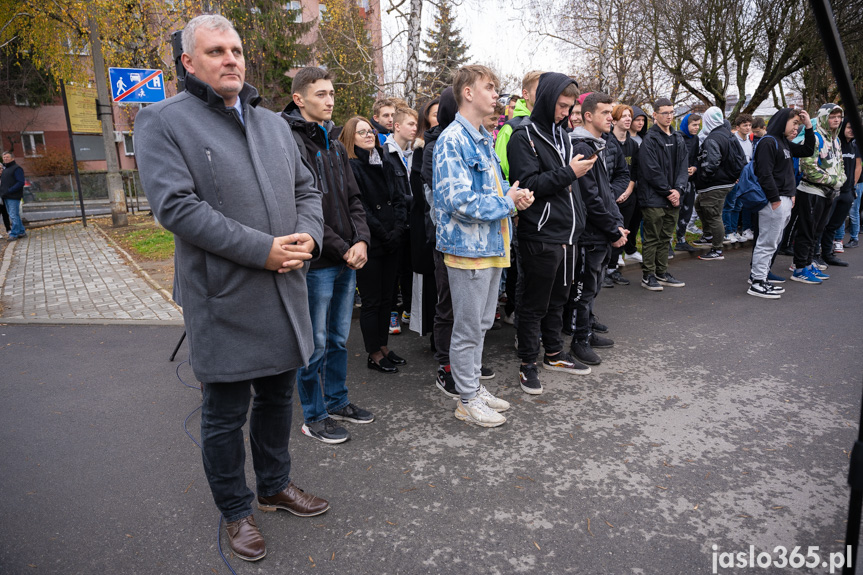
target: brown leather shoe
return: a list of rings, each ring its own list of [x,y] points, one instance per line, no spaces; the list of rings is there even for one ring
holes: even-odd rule
[[[315,516],[326,512],[330,507],[328,501],[310,494],[306,493],[291,482],[284,490],[270,497],[262,497],[258,496],[257,500],[259,509],[266,512],[276,511],[278,509],[286,510],[298,516],[305,517]]]
[[[256,561],[261,559],[267,554],[265,542],[263,537],[256,525],[253,515],[250,515],[241,519],[226,524],[229,541],[229,546],[236,556],[245,561]]]

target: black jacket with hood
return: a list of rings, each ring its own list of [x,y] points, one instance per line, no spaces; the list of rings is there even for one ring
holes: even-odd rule
[[[642,142],[648,131],[648,116],[639,106],[633,105],[632,108],[633,109],[632,118],[633,121],[640,116],[646,118],[642,127],[637,133],[637,136],[641,139],[634,139],[635,143],[640,146]]]
[[[698,158],[698,168],[695,175],[696,190],[707,191],[720,188],[730,188],[736,183],[747,162],[743,151],[730,129],[730,124],[726,119],[723,124],[711,130],[703,142]]]
[[[779,201],[781,196],[792,197],[796,195],[797,182],[792,157],[810,157],[814,152],[816,143],[813,129],[805,129],[803,144],[796,144],[789,141],[784,134],[791,110],[783,107],[771,119],[768,125],[766,134],[759,142],[754,152],[753,163],[753,170],[769,202]]]
[[[622,236],[619,230],[625,224],[616,202],[616,195],[612,188],[612,178],[620,169],[620,162],[625,169],[625,161],[619,145],[604,138],[597,138],[583,127],[579,126],[570,134],[573,144],[573,154],[591,155],[595,150],[600,149],[597,160],[592,169],[579,179],[579,188],[586,210],[586,226],[578,241],[582,245],[601,245],[616,241]],[[625,180],[624,191],[629,182],[628,169],[624,178],[616,177]]]
[[[673,188],[681,194],[685,192],[688,181],[688,150],[679,131],[666,134],[659,126],[655,125],[648,130],[639,149],[639,175],[637,184],[638,204],[641,208],[673,208],[668,198]]]
[[[507,154],[510,166],[509,179],[511,183],[518,181],[521,187],[529,189],[534,193],[535,199],[533,204],[525,210],[519,211],[518,238],[532,241],[572,245],[576,243],[585,226],[585,209],[575,174],[569,164],[573,155],[569,134],[565,131],[568,115],[558,124],[554,123],[555,108],[559,96],[569,84],[577,84],[573,79],[560,73],[548,72],[541,76],[537,87],[536,102],[529,120],[514,130],[507,147]]]
[[[344,147],[338,140],[331,139],[330,132],[334,126],[330,120],[322,126],[314,122],[307,122],[296,105],[292,101],[281,114],[290,126],[303,160],[315,178],[315,185],[322,193],[322,204],[324,236],[321,257],[310,264],[312,269],[331,267],[345,262],[343,257],[353,244],[362,241],[370,244],[370,234],[360,193]]]

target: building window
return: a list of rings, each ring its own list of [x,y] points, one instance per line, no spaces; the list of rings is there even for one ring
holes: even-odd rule
[[[318,3],[319,13],[319,18],[323,19],[323,17],[326,12],[326,5],[322,3]]]
[[[133,135],[131,132],[124,132],[123,135],[124,148],[126,156],[135,156],[134,148],[134,144]]]
[[[14,103],[17,107],[18,106],[26,107],[30,105],[29,100],[25,97],[21,95],[16,93],[15,95],[14,93]]]
[[[303,23],[303,17],[302,2],[298,0],[292,0],[285,5],[286,10],[291,11],[294,15],[294,23]]]
[[[44,132],[22,132],[22,149],[23,147],[25,157],[40,157],[45,150]]]

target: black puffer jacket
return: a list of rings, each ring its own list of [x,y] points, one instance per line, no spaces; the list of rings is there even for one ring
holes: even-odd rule
[[[668,199],[672,188],[681,193],[685,192],[688,181],[688,150],[679,132],[665,133],[659,126],[655,125],[648,130],[639,149],[639,176],[637,184],[638,205],[643,208],[655,207],[668,208],[673,207]]]
[[[322,193],[322,207],[324,223],[324,235],[320,258],[311,262],[312,269],[329,267],[343,263],[343,256],[352,245],[360,241],[370,244],[370,235],[359,190],[344,147],[338,140],[331,139],[329,133],[333,126],[331,121],[322,126],[314,122],[306,122],[295,103],[291,103],[281,114],[290,126],[303,161],[315,177],[315,185]]]
[[[362,203],[365,209],[367,223],[371,235],[370,256],[379,256],[396,251],[400,245],[401,238],[406,229],[407,211],[403,195],[404,175],[399,175],[394,172],[391,163],[383,161],[381,147],[376,146],[376,163],[371,162],[372,154],[368,151],[358,147],[353,148],[357,158],[348,160],[360,190]]]
[[[565,131],[568,115],[560,123],[554,124],[555,107],[559,96],[569,84],[577,84],[569,77],[559,73],[547,72],[540,77],[535,104],[529,119],[514,130],[507,147],[507,154],[510,166],[509,179],[511,183],[518,181],[520,186],[534,191],[535,199],[533,205],[525,210],[519,211],[518,237],[531,241],[565,244],[575,244],[584,229],[585,223],[585,207],[578,189],[576,176],[569,164],[573,155],[569,134]]]
[[[579,188],[586,210],[586,223],[585,228],[579,239],[579,245],[601,245],[616,241],[622,236],[619,230],[625,224],[615,200],[616,196],[612,189],[611,178],[612,170],[619,169],[619,162],[626,163],[616,142],[611,142],[594,136],[584,127],[578,126],[571,133],[574,148],[573,154],[591,155],[596,149],[601,149],[599,156],[592,169],[579,179]],[[629,179],[627,171],[624,188],[628,185]]]
[[[727,120],[723,125],[715,128],[710,132],[702,144],[698,157],[698,169],[695,175],[696,190],[703,191],[733,186],[739,178],[742,170],[746,163],[746,159],[741,146],[737,143],[736,138],[730,131],[730,125]]]

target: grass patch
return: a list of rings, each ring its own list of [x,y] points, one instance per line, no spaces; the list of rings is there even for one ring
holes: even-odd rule
[[[172,258],[174,251],[174,239],[172,233],[162,228],[148,228],[131,231],[125,238],[127,245],[141,256],[148,259],[154,259],[158,260]]]

